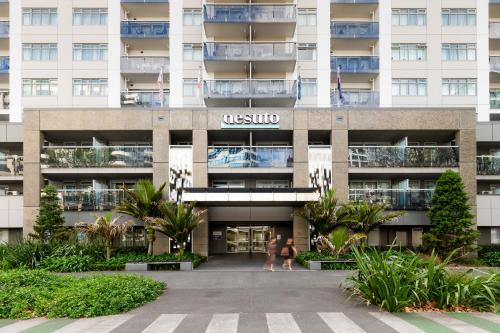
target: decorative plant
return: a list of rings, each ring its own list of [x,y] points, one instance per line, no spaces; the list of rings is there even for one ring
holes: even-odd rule
[[[67,229],[64,225],[65,221],[59,199],[57,195],[57,190],[53,185],[48,185],[42,190],[39,212],[33,227],[34,231],[30,236],[43,241],[51,241],[55,239],[59,239],[65,236]]]
[[[320,253],[337,257],[345,254],[349,251],[351,247],[357,244],[358,242],[367,237],[363,234],[357,233],[351,234],[347,228],[343,226],[339,226],[332,232],[329,239],[325,237],[319,238],[317,244],[317,248]]]

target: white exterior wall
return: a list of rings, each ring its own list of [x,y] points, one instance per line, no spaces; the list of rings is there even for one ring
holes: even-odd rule
[[[169,34],[170,56],[170,107],[183,107],[183,0],[170,0],[170,30]]]
[[[489,94],[490,86],[489,82],[490,78],[489,52],[489,5],[487,0],[478,1],[477,6],[477,69],[478,91],[478,108],[477,106],[478,121],[489,121],[490,106],[489,101]]]
[[[10,102],[10,121],[14,122],[18,122],[22,121],[22,93],[21,89],[22,83],[22,41],[21,27],[22,21],[22,11],[21,0],[11,0],[9,3],[10,27],[9,38],[10,36],[9,45],[10,66],[9,73],[9,82],[10,90],[9,94]]]
[[[318,20],[317,25],[317,54],[317,84],[318,90],[317,103],[319,107],[326,107],[330,106],[330,82],[331,78],[330,69],[330,5],[329,1],[317,0],[317,16]]]
[[[379,4],[379,57],[380,70],[379,79],[380,105],[383,107],[388,107],[392,106],[392,75],[391,46],[392,40],[391,10],[392,10],[390,1],[380,1]]]
[[[121,13],[120,2],[118,1],[108,0],[108,75],[108,107],[120,107],[120,93],[121,83],[120,72],[121,50],[121,43],[120,26],[121,22],[120,19]]]

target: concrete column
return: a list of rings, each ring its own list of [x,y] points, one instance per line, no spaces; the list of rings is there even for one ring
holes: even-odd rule
[[[308,172],[308,130],[294,130],[293,135],[293,152],[294,156],[293,179],[293,187],[309,187]]]
[[[348,183],[349,179],[348,170],[348,133],[347,129],[334,129],[331,134],[332,152],[332,185],[336,192],[337,198],[342,202],[348,201]]]
[[[298,252],[307,251],[309,250],[309,226],[307,221],[295,215],[295,214],[300,208],[294,208],[293,225],[293,236],[294,242]]]
[[[203,216],[204,222],[193,231],[193,238],[192,242],[193,246],[193,252],[206,256],[208,256],[209,238],[209,229],[208,212],[205,207],[198,207],[197,209],[201,210],[205,210]]]
[[[169,150],[170,142],[169,125],[168,121],[169,119],[168,111],[160,111],[158,112],[153,112],[153,182],[156,187],[160,187],[163,183],[167,183],[164,192],[165,198],[168,198],[169,168]]]
[[[153,246],[153,254],[162,254],[168,252],[170,252],[170,239],[164,234],[159,232],[155,232],[155,239],[156,239]]]
[[[208,152],[207,148],[208,142],[208,134],[207,130],[193,130],[193,187],[208,187],[208,172],[207,168]]]

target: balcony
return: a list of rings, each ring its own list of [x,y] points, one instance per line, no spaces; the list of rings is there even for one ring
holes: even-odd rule
[[[90,189],[80,190],[72,190],[62,189],[58,191],[58,196],[60,199],[64,211],[110,211],[115,209],[118,204],[124,200],[125,194],[124,190],[120,189],[108,189],[94,190]]]
[[[379,0],[331,0],[331,4],[378,4],[379,2]]]
[[[10,92],[7,90],[0,90],[0,113],[1,111],[1,110],[5,110],[9,108],[10,104]]]
[[[8,57],[0,57],[0,74],[7,74],[9,73],[10,63],[10,58]]]
[[[332,89],[331,94],[331,103],[333,107],[339,106],[356,107],[375,106],[379,106],[380,93],[376,91],[350,90],[342,90],[343,99],[341,101],[339,98],[338,91]]]
[[[490,108],[493,109],[500,109],[500,90],[498,91],[490,91]]]
[[[500,57],[498,56],[490,56],[489,59],[490,67],[490,71],[495,72],[500,72]]]
[[[169,22],[157,21],[121,21],[121,38],[168,38],[169,32]]]
[[[9,38],[9,27],[10,25],[8,21],[0,21],[0,38]]]
[[[331,69],[332,73],[336,73],[339,67],[341,73],[355,73],[353,74],[362,73],[360,74],[369,73],[379,73],[379,56],[353,56],[343,57],[331,56]]]
[[[349,189],[349,201],[366,201],[374,203],[384,203],[387,205],[387,209],[394,210],[428,210],[431,205],[434,189],[402,189],[404,190],[396,189]]]
[[[121,69],[122,73],[133,74],[158,74],[162,68],[164,73],[168,72],[169,68],[169,57],[121,57]]]
[[[491,39],[495,39],[500,38],[500,22],[490,22],[489,25],[489,36]]]
[[[379,22],[336,22],[331,22],[330,28],[331,32],[331,38],[345,39],[346,38],[366,38],[373,39],[379,37]]]
[[[121,3],[141,3],[150,4],[161,3],[159,4],[165,3],[169,3],[169,0],[121,0]]]
[[[291,168],[293,165],[293,147],[289,146],[234,146],[230,147],[224,146],[213,146],[208,148],[208,167],[213,168]]]
[[[499,176],[500,174],[500,156],[484,155],[482,156],[478,156],[476,161],[477,165],[477,175],[490,176]]]
[[[23,160],[23,156],[17,155],[8,155],[0,153],[0,179],[4,179],[10,177],[17,177],[23,175],[23,169],[24,165]]]
[[[42,148],[41,159],[41,169],[56,168],[152,168],[152,162],[153,150],[152,146],[46,146]]]
[[[210,23],[249,23],[262,22],[269,23],[292,22],[296,22],[296,9],[295,5],[249,5],[204,5],[204,21]]]
[[[449,168],[458,167],[459,155],[458,156],[458,146],[366,146],[349,146],[349,163],[351,168]]]
[[[161,107],[160,93],[156,90],[130,90],[121,92],[121,103],[122,107],[139,107],[148,108]],[[163,106],[166,107],[169,105],[169,91],[165,89],[163,97]]]

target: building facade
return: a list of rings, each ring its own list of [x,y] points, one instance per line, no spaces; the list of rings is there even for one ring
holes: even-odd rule
[[[463,176],[482,234],[481,243],[500,242],[500,218],[495,216],[500,185],[500,144],[496,144],[498,116],[500,85],[497,62],[497,27],[500,23],[500,1],[489,0],[395,1],[363,0],[115,0],[13,0],[0,2],[0,95],[3,100],[0,120],[11,121],[0,125],[0,163],[5,173],[0,175],[0,191],[1,211],[8,211],[8,221],[0,220],[1,239],[9,241],[29,232],[37,213],[41,186],[53,183],[59,190],[68,225],[89,220],[94,213],[108,211],[123,198],[123,188],[143,178],[153,179],[157,185],[167,181],[169,199],[195,201],[207,209],[206,224],[193,235],[193,248],[204,253],[251,251],[253,240],[262,249],[262,238],[271,234],[292,235],[303,249],[309,245],[312,231],[292,213],[306,201],[317,198],[325,188],[334,187],[341,200],[375,200],[387,202],[391,209],[408,211],[399,226],[387,226],[369,236],[372,244],[389,244],[395,239],[409,246],[418,245],[421,233],[429,226],[425,213],[429,206],[435,182],[442,170],[455,169]],[[144,242],[143,230],[139,227],[123,241],[132,244]]]

